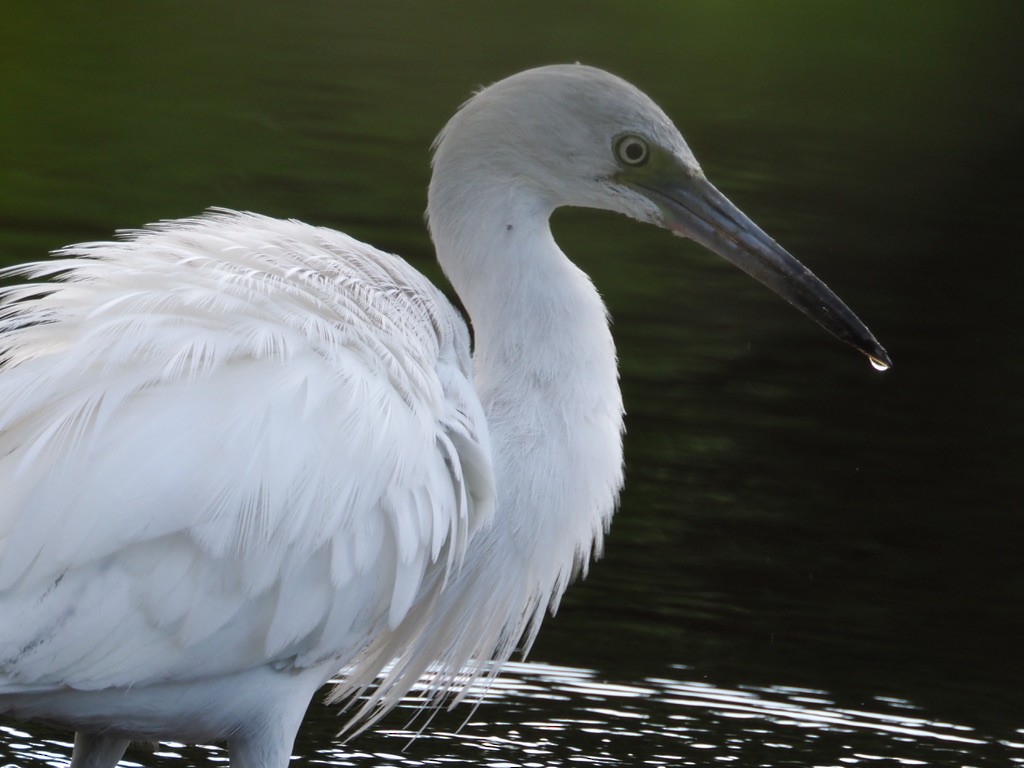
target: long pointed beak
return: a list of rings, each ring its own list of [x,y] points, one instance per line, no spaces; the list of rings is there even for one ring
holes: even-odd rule
[[[868,357],[874,367],[882,371],[892,365],[887,352],[844,302],[808,269],[773,240],[701,175],[693,175],[682,182],[658,189],[644,185],[643,190],[664,212],[664,225],[675,233],[692,239],[724,258],[767,286],[842,341],[849,343]]]

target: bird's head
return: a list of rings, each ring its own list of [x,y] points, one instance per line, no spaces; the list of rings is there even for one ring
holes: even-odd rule
[[[520,72],[476,93],[451,120],[436,140],[434,167],[459,166],[459,174],[435,174],[431,194],[448,182],[463,184],[462,194],[468,197],[479,193],[466,184],[466,179],[483,179],[507,192],[507,199],[529,200],[545,216],[559,206],[577,206],[611,210],[695,240],[759,280],[839,338],[863,352],[879,370],[892,365],[887,353],[864,325],[832,291],[755,224],[709,182],[679,131],[659,106],[631,84],[602,70],[577,64],[547,66]]]

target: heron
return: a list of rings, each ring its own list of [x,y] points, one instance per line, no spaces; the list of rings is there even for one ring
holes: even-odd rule
[[[332,676],[341,675],[329,698],[350,706],[353,726],[367,727],[425,678],[430,701],[458,694],[530,644],[569,584],[600,551],[623,483],[623,407],[607,310],[591,280],[558,248],[548,222],[555,208],[574,206],[612,211],[693,239],[749,273],[883,369],[891,363],[886,351],[844,302],[713,187],[671,119],[638,88],[603,70],[577,64],[532,68],[480,90],[459,108],[435,140],[426,217],[438,260],[468,318],[408,262],[331,229],[222,208],[58,250],[52,259],[6,269],[0,320],[0,713],[74,730],[73,768],[111,768],[133,740],[224,741],[233,768],[284,768],[311,698]]]

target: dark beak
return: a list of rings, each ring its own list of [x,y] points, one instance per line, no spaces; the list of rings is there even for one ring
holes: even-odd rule
[[[638,185],[639,189],[657,204],[664,214],[664,226],[675,233],[692,239],[724,258],[767,286],[838,338],[848,343],[866,355],[876,369],[883,370],[892,365],[887,352],[844,302],[810,271],[772,239],[701,175],[687,175],[681,184],[677,181],[660,188]]]

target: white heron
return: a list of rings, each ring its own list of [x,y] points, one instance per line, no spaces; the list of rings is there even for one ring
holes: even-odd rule
[[[0,712],[75,729],[74,768],[115,766],[131,739],[227,742],[233,768],[284,768],[313,693],[341,669],[338,700],[366,694],[353,717],[364,724],[391,708],[428,669],[438,696],[500,666],[520,643],[529,647],[546,612],[600,547],[623,481],[621,397],[605,306],[588,278],[558,249],[548,219],[560,205],[607,209],[690,236],[753,275],[881,367],[890,363],[886,352],[843,302],[710,185],[674,124],[646,95],[612,74],[571,64],[527,70],[478,92],[453,116],[436,141],[427,215],[439,262],[470,317],[476,342],[448,299],[405,262],[328,228],[223,210],[61,250],[57,259],[10,269],[30,282],[3,289],[0,340]]]

